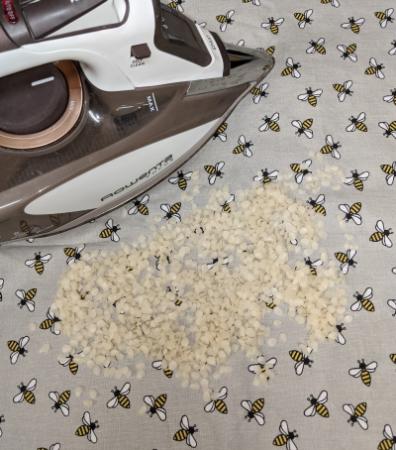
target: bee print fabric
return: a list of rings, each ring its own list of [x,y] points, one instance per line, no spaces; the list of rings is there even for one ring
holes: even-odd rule
[[[203,149],[171,177],[122,208],[77,229],[55,237],[3,245],[0,250],[0,374],[0,447],[9,450],[83,450],[91,448],[120,450],[245,449],[256,450],[282,448],[289,450],[391,450],[396,448],[396,395],[393,388],[396,378],[396,254],[392,229],[396,227],[396,8],[392,0],[215,0],[174,0],[169,6],[183,12],[232,43],[261,49],[275,55],[276,65],[265,81],[254,88]],[[282,338],[265,345],[260,356],[249,361],[236,355],[231,362],[232,371],[219,378],[211,399],[203,400],[201,393],[181,386],[170,370],[159,361],[147,361],[144,377],[138,365],[131,367],[131,373],[105,378],[76,363],[59,328],[59,320],[50,309],[60,277],[69,264],[78,264],[86,252],[98,249],[113,250],[147,232],[147,224],[166,219],[183,220],[182,192],[188,191],[193,172],[199,173],[200,198],[228,183],[235,190],[250,186],[254,179],[264,182],[275,182],[278,174],[293,172],[297,188],[309,171],[320,179],[320,171],[312,170],[311,154],[317,154],[325,164],[335,164],[345,176],[343,181],[335,179],[323,191],[310,193],[309,205],[333,227],[325,244],[346,274],[349,292],[348,315],[352,319],[335,325],[336,338],[328,340],[311,353],[302,351],[299,345],[304,339],[304,330],[297,323],[285,321],[278,333]],[[355,236],[358,246],[347,251],[336,221],[345,221],[345,231]],[[263,369],[272,373],[267,385],[254,386],[253,374]],[[223,200],[225,212],[239,199],[232,196]],[[321,270],[315,258],[309,261],[310,271]]]

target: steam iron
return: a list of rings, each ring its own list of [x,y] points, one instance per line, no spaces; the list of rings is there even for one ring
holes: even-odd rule
[[[177,10],[153,0],[2,0],[0,14],[0,165],[2,169],[0,180],[0,242],[50,235],[61,232],[98,217],[136,197],[173,172],[199,149],[212,136],[242,98],[268,74],[274,63],[272,57],[260,51],[224,44],[218,36],[195,23]]]

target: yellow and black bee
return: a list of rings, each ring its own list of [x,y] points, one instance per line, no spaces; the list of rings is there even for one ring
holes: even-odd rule
[[[327,135],[325,139],[326,145],[325,145],[321,148],[320,153],[326,155],[331,154],[332,157],[336,159],[340,159],[341,155],[338,149],[342,146],[339,142],[334,142],[333,138],[331,135]]]
[[[111,392],[113,393],[113,397],[107,402],[107,407],[109,408],[113,408],[117,407],[118,404],[122,407],[126,409],[130,409],[130,401],[128,397],[127,397],[129,393],[131,388],[131,385],[129,382],[125,383],[121,389],[119,389],[116,386]]]
[[[210,413],[214,412],[215,410],[222,414],[227,414],[228,412],[228,408],[224,400],[226,399],[228,394],[228,390],[227,387],[223,386],[219,391],[219,392],[215,399],[213,399],[207,403],[204,407],[205,412]]]
[[[250,93],[252,94],[254,103],[257,104],[261,101],[262,98],[264,98],[268,97],[269,93],[267,91],[268,86],[269,88],[269,83],[264,82],[251,88]]]
[[[291,169],[295,174],[295,180],[297,184],[301,184],[305,176],[312,173],[309,169],[312,164],[312,159],[308,159],[303,161],[302,162],[301,164],[297,163],[293,163],[289,165]]]
[[[344,221],[348,223],[351,219],[356,225],[361,225],[362,221],[362,217],[359,213],[362,207],[362,203],[360,202],[355,202],[350,206],[347,204],[341,204],[337,207],[344,213]]]
[[[168,178],[169,183],[173,184],[177,184],[180,189],[184,191],[186,190],[188,183],[189,179],[190,181],[192,176],[192,171],[184,173],[183,171],[177,171],[177,176]]]
[[[286,446],[287,450],[291,450],[292,449],[297,450],[297,447],[294,441],[298,436],[297,432],[296,430],[290,431],[286,420],[282,420],[279,428],[280,434],[275,437],[272,442],[274,446]]]
[[[365,20],[364,18],[355,19],[354,17],[350,17],[349,19],[348,17],[348,22],[344,23],[341,24],[341,27],[345,29],[351,29],[352,32],[356,34],[358,34],[360,31],[362,25],[364,24]]]
[[[234,21],[232,18],[235,12],[234,10],[230,10],[224,15],[225,14],[218,15],[216,16],[216,20],[221,24],[220,26],[220,30],[223,32],[225,32],[227,28],[227,26],[232,24]]]
[[[271,56],[275,53],[275,46],[271,46],[266,49],[266,53]]]
[[[249,157],[253,156],[253,153],[251,149],[252,148],[254,144],[253,145],[252,141],[247,141],[244,135],[241,135],[238,140],[238,145],[233,149],[232,153],[238,155],[238,154],[242,154],[247,157]]]
[[[266,301],[268,302],[265,302],[266,307],[269,309],[273,310],[277,307],[276,303],[273,302],[275,301],[269,301],[271,302]]]
[[[67,366],[68,367],[70,372],[74,375],[76,375],[78,371],[79,366],[78,365],[74,360],[74,359],[73,355],[69,354],[65,360],[59,361],[59,365],[60,364],[65,367]]]
[[[337,45],[337,49],[340,51],[341,55],[340,55],[344,60],[348,59],[353,62],[357,62],[358,58],[355,52],[356,52],[357,48],[357,44],[355,43],[349,44],[351,45],[346,46],[342,44]]]
[[[394,19],[392,16],[394,11],[394,9],[393,8],[389,8],[384,11],[378,11],[374,13],[375,17],[379,19],[381,28],[385,28],[386,27],[388,23],[393,23]]]
[[[327,5],[325,4],[330,4],[334,7],[339,7],[340,5],[340,4],[339,0],[321,0],[321,4]]]
[[[85,244],[82,245],[74,248],[70,247],[68,247],[64,248],[64,254],[68,257],[66,261],[67,264],[72,264],[75,262],[80,260],[82,255],[82,252],[85,248]]]
[[[395,447],[394,446],[396,443],[396,435],[394,435],[391,426],[388,424],[386,424],[383,431],[384,439],[380,441],[380,442],[377,447],[377,450],[390,450]]]
[[[309,46],[306,51],[307,54],[313,54],[316,52],[321,55],[326,55],[326,49],[324,45],[325,43],[325,38],[321,37],[316,41],[313,40],[309,41]]]
[[[273,369],[276,365],[277,364],[277,360],[274,356],[266,360],[264,356],[265,355],[261,355],[257,357],[257,362],[253,364],[248,365],[248,371],[253,374],[256,375],[261,375],[266,374],[266,376],[267,382],[270,378],[269,371]]]
[[[144,403],[149,406],[147,413],[151,418],[155,414],[161,421],[165,421],[166,419],[166,411],[164,407],[165,404],[167,400],[167,394],[160,394],[159,396],[155,398],[151,395],[146,395],[143,399]]]
[[[298,12],[294,13],[294,16],[298,22],[298,25],[300,29],[304,29],[307,23],[308,24],[312,24],[313,20],[311,17],[313,13],[313,9],[309,9],[303,12]]]
[[[369,176],[369,172],[365,171],[360,173],[359,174],[357,170],[352,170],[351,172],[351,176],[346,178],[345,183],[345,184],[352,185],[359,191],[363,191],[364,187],[364,183],[363,182],[367,180]]]
[[[59,393],[55,391],[51,391],[48,395],[50,399],[54,402],[53,406],[51,407],[56,413],[59,409],[63,415],[65,417],[69,415],[69,406],[67,403],[69,400],[71,395],[71,391],[69,390],[65,390],[67,391],[63,391],[59,396]]]
[[[380,79],[384,79],[385,77],[384,73],[381,71],[386,67],[382,64],[378,64],[375,58],[371,57],[369,60],[369,67],[366,68],[364,73],[367,75],[374,75],[378,78]]]
[[[296,128],[296,130],[297,130],[295,134],[300,137],[300,136],[305,135],[308,139],[312,139],[314,135],[312,129],[311,131],[311,127],[313,123],[313,118],[308,118],[310,119],[307,119],[302,122],[299,120],[294,120],[291,122],[292,126]]]
[[[349,132],[353,132],[357,130],[361,131],[362,132],[366,132],[369,130],[364,122],[366,119],[366,113],[362,112],[356,117],[352,116],[349,118],[350,124],[346,127],[346,131]]]
[[[47,254],[43,256],[41,256],[41,252],[37,252],[39,253],[35,253],[35,257],[33,259],[29,259],[25,261],[25,265],[29,267],[34,267],[35,270],[37,274],[42,275],[44,272],[44,264],[48,263],[52,256],[51,254]]]
[[[33,300],[36,295],[37,291],[37,289],[36,288],[32,288],[25,292],[23,289],[18,289],[15,293],[19,300],[18,305],[21,309],[25,306],[26,306],[29,311],[32,312],[35,310],[35,301]]]
[[[277,170],[270,171],[269,172],[267,168],[261,170],[261,174],[253,177],[253,180],[256,181],[260,182],[264,185],[271,182],[276,180],[279,173],[279,171]]]
[[[367,403],[365,402],[361,402],[355,407],[354,408],[352,404],[344,404],[343,406],[343,410],[350,416],[347,422],[351,424],[352,427],[355,423],[358,423],[361,428],[365,430],[367,430],[368,426],[368,422],[366,417],[364,417],[364,415],[367,409]]]
[[[179,223],[181,221],[181,217],[179,213],[180,210],[182,205],[180,201],[175,203],[171,205],[167,204],[162,204],[161,203],[160,208],[166,214],[163,219],[169,220],[174,217]]]
[[[305,257],[307,258],[304,258],[305,263],[308,267],[312,276],[317,276],[317,268],[321,266],[323,263],[320,259],[314,260],[316,261],[311,261],[311,259],[309,257]]]
[[[228,127],[228,123],[227,122],[223,122],[218,128],[214,134],[213,136],[213,140],[215,140],[217,138],[224,142],[227,140],[227,136],[226,131]]]
[[[377,367],[377,362],[373,361],[371,363],[367,364],[365,363],[364,359],[356,361],[358,362],[358,366],[359,367],[350,369],[348,372],[351,376],[356,378],[360,378],[364,385],[369,387],[371,384],[371,373],[374,373]]]
[[[216,184],[215,183],[218,177],[219,178],[223,178],[224,172],[221,170],[225,167],[225,162],[221,161],[217,162],[215,166],[211,165],[205,165],[204,167],[205,171],[209,174],[208,180],[210,185]]]
[[[167,367],[162,368],[162,360],[157,360],[152,362],[152,367],[157,370],[162,370],[164,374],[167,378],[172,378],[173,374],[173,370],[172,370]]]
[[[379,121],[378,126],[384,130],[384,131],[383,135],[387,138],[389,138],[391,136],[396,139],[396,121],[392,121],[391,123],[385,122],[380,122]]]
[[[304,410],[304,415],[307,417],[311,417],[318,413],[322,417],[327,418],[330,416],[328,408],[325,405],[328,399],[328,394],[326,390],[322,390],[317,398],[311,394],[307,399],[310,404],[310,406]]]
[[[185,3],[185,0],[172,0],[171,2],[167,4],[168,7],[172,9],[175,9],[182,13],[184,12],[184,8],[183,8],[182,4]]]
[[[62,320],[55,315],[51,313],[50,309],[49,307],[46,314],[47,318],[45,320],[40,323],[39,328],[43,330],[47,330],[50,329],[50,330],[53,334],[58,335],[60,334],[60,330],[57,329],[57,324]]]
[[[391,228],[387,229],[386,229],[382,220],[378,220],[375,226],[376,232],[372,233],[369,239],[372,242],[379,242],[381,241],[383,245],[389,248],[392,247],[393,243],[389,237],[393,233]]]
[[[338,92],[337,97],[340,102],[343,102],[347,96],[352,96],[353,92],[351,89],[353,82],[352,80],[348,80],[343,83],[335,83],[333,84],[333,88]]]
[[[391,353],[389,356],[391,360],[395,365],[396,363],[396,353]]]
[[[180,425],[181,428],[173,435],[173,440],[178,441],[186,441],[187,445],[193,448],[197,447],[197,442],[194,435],[198,430],[195,424],[191,426],[189,423],[188,417],[184,414],[181,418]]]
[[[261,27],[265,29],[269,29],[270,30],[272,34],[277,35],[279,31],[279,26],[284,22],[284,18],[280,18],[275,20],[273,17],[269,17],[271,18],[268,18],[267,22],[263,22],[261,23]]]
[[[294,78],[300,78],[301,74],[298,69],[301,67],[301,64],[298,62],[295,63],[291,57],[286,58],[286,66],[281,72],[281,76],[290,76],[290,75]]]
[[[10,362],[14,365],[18,361],[19,357],[20,356],[25,357],[28,352],[26,348],[26,346],[30,340],[29,336],[24,336],[19,339],[19,341],[11,340],[8,341],[7,344],[8,347],[11,352],[10,357]]]
[[[28,403],[32,405],[35,404],[35,400],[36,400],[35,396],[33,392],[35,390],[37,383],[37,379],[34,378],[29,381],[27,385],[24,385],[22,382],[18,387],[18,388],[20,392],[16,395],[13,398],[13,402],[16,403],[20,403],[24,401],[24,400]]]
[[[231,203],[235,201],[235,195],[233,194],[231,194],[227,201],[220,205],[222,209],[222,211],[227,213],[231,213]]]
[[[343,274],[347,274],[349,272],[349,268],[351,267],[355,267],[357,265],[357,261],[353,259],[357,253],[357,251],[355,250],[349,249],[345,252],[347,253],[341,252],[336,252],[335,255],[336,259],[341,263],[340,268]]]
[[[350,309],[353,311],[360,311],[363,307],[366,311],[370,312],[374,312],[375,311],[375,307],[372,301],[371,300],[373,296],[373,290],[371,287],[367,287],[362,294],[357,291],[355,292],[354,297],[357,300],[351,305]]]
[[[392,185],[394,181],[396,174],[396,161],[395,161],[391,164],[393,165],[387,164],[382,164],[380,167],[382,171],[386,174],[387,174],[386,178],[386,182],[388,185]]]
[[[261,412],[264,406],[265,402],[264,398],[257,398],[253,403],[249,400],[242,400],[241,405],[247,412],[245,418],[249,423],[253,419],[255,419],[256,423],[261,426],[265,424],[265,418],[263,413]]]
[[[387,95],[383,97],[383,99],[384,101],[389,103],[393,102],[396,107],[396,89],[393,89],[389,92],[391,92],[391,95]],[[396,39],[395,41],[395,55],[396,53]]]
[[[133,201],[133,206],[128,210],[128,214],[130,215],[134,215],[138,213],[139,213],[144,216],[149,215],[149,209],[147,205],[147,202],[148,204],[150,198],[148,194],[145,194],[142,198],[138,198]]]
[[[110,218],[105,222],[106,228],[101,231],[99,235],[99,237],[104,239],[111,238],[112,241],[117,242],[121,239],[117,233],[117,232],[121,230],[120,226],[118,225],[114,225],[113,220],[114,219]]]
[[[95,430],[99,428],[99,426],[98,421],[92,421],[90,416],[90,412],[86,411],[83,416],[82,419],[83,425],[79,426],[75,431],[75,435],[80,437],[87,436],[87,438],[90,442],[95,443],[97,442],[97,437],[95,433]]]
[[[307,88],[306,87],[306,92],[297,96],[298,99],[302,101],[308,101],[308,102],[312,107],[316,107],[317,105],[317,99],[322,95],[323,91],[322,89],[318,89],[314,90],[313,91],[311,87]]]
[[[291,350],[290,352],[289,350],[289,355],[292,359],[292,360],[296,362],[295,366],[295,370],[296,374],[300,376],[303,373],[305,366],[310,367],[311,367],[314,361],[310,359],[307,355],[304,355],[301,351],[297,350]]]
[[[271,117],[265,116],[262,120],[265,122],[259,127],[259,131],[263,132],[266,131],[271,130],[274,132],[278,132],[280,131],[280,127],[278,123],[279,119],[279,113],[275,112]]]

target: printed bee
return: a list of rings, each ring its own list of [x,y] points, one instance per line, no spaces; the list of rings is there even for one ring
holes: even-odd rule
[[[321,0],[321,4],[330,4],[334,7],[338,7],[337,8],[341,5],[340,4],[339,0]]]
[[[245,3],[250,3],[255,6],[259,6],[261,5],[261,1],[259,0],[242,0],[242,3],[247,4]]]
[[[389,355],[390,358],[392,362],[396,364],[396,353],[393,353]]]
[[[349,118],[350,124],[346,127],[346,131],[349,132],[353,132],[357,130],[361,131],[362,132],[366,132],[368,131],[367,127],[364,122],[366,119],[366,114],[363,112],[361,112],[356,119],[353,115]]]
[[[360,427],[364,430],[368,430],[368,423],[367,419],[364,415],[367,409],[367,402],[361,402],[355,407],[351,404],[343,404],[343,410],[350,416],[347,422],[352,426],[356,423],[358,423]]]
[[[248,157],[252,157],[253,155],[251,148],[254,144],[253,145],[252,141],[247,141],[244,135],[241,135],[238,140],[238,145],[233,149],[232,153],[236,155],[243,153],[244,156]]]
[[[384,11],[378,11],[374,13],[375,17],[379,19],[379,23],[381,28],[385,28],[386,27],[388,23],[393,23],[394,19],[392,17],[394,10],[393,8],[389,8]]]
[[[306,93],[298,95],[298,100],[304,101],[308,101],[308,102],[312,107],[316,107],[317,105],[317,99],[322,95],[323,91],[322,89],[313,90],[309,87],[310,88],[306,88]]]
[[[82,418],[83,425],[81,425],[76,429],[75,434],[75,435],[80,437],[87,436],[87,438],[90,442],[95,443],[97,442],[97,437],[95,433],[95,430],[99,428],[99,426],[98,421],[92,421],[90,415],[89,411],[85,411]]]
[[[114,242],[118,242],[120,239],[119,235],[116,233],[121,230],[120,226],[118,225],[114,225],[113,220],[114,219],[110,218],[106,221],[105,226],[107,227],[101,231],[99,235],[99,237],[105,239],[109,238]]]
[[[264,406],[265,402],[264,398],[257,398],[253,403],[249,400],[241,400],[241,406],[248,412],[245,416],[249,423],[253,419],[255,419],[256,423],[261,426],[265,424],[265,418],[263,413],[261,412]]]
[[[337,45],[337,49],[341,52],[341,56],[344,60],[348,59],[353,62],[357,62],[358,58],[356,54],[357,44],[355,43],[349,44],[351,45],[346,46],[342,44]]]
[[[208,413],[212,413],[216,410],[218,412],[222,414],[227,414],[228,412],[228,408],[224,400],[226,399],[228,394],[228,390],[227,387],[223,386],[224,387],[221,387],[215,399],[213,399],[207,403],[204,407],[204,411]]]
[[[300,29],[304,29],[307,23],[308,24],[312,24],[313,20],[311,17],[313,13],[313,9],[309,9],[303,12],[298,12],[294,13],[294,16],[298,22],[298,25]]]
[[[316,276],[317,276],[317,268],[321,266],[323,263],[320,259],[314,260],[316,261],[310,261],[312,260],[308,257],[306,258],[304,258],[305,264],[306,265],[307,265],[310,271],[311,275]]]
[[[309,41],[309,46],[306,50],[306,53],[309,54],[319,53],[321,55],[325,55],[326,53],[326,49],[324,46],[325,42],[325,38],[321,37],[316,41],[313,40]]]
[[[363,18],[355,19],[354,17],[350,17],[349,19],[348,17],[348,22],[344,23],[341,24],[341,27],[345,29],[351,29],[352,32],[356,34],[357,34],[360,32],[361,26],[365,23],[365,19]]]
[[[355,202],[357,203],[353,203],[350,207],[348,204],[339,204],[338,207],[344,214],[344,218],[345,222],[349,222],[351,220],[357,225],[361,225],[362,221],[362,217],[359,213],[362,207],[362,206],[361,202]]]
[[[118,404],[122,407],[126,409],[130,409],[130,401],[128,397],[127,397],[129,393],[131,388],[131,384],[127,381],[120,390],[115,386],[113,390],[111,392],[113,393],[113,397],[107,402],[107,408],[114,408],[118,406]]]
[[[149,407],[148,411],[147,412],[152,418],[155,413],[161,421],[166,421],[166,411],[164,407],[165,404],[167,400],[167,394],[160,394],[159,396],[154,399],[153,395],[148,395],[144,396],[143,400]]]
[[[305,176],[312,173],[309,169],[312,164],[312,160],[309,159],[302,161],[302,164],[296,163],[289,164],[292,171],[296,174],[295,176],[295,180],[297,184],[301,184]]]
[[[172,378],[173,374],[173,370],[170,369],[166,367],[167,368],[163,368],[162,365],[162,360],[157,360],[152,362],[152,367],[157,370],[162,370],[164,374],[167,378]]]
[[[186,190],[189,179],[190,181],[192,176],[192,171],[187,172],[183,174],[183,171],[177,171],[177,176],[169,178],[168,182],[172,184],[177,184],[180,189],[184,191]]]
[[[346,339],[344,335],[343,336],[343,331],[347,330],[343,323],[336,325],[337,335],[335,341],[341,345],[345,345],[346,343]]]
[[[301,73],[297,70],[301,67],[301,64],[297,62],[295,63],[294,63],[292,58],[288,57],[286,60],[286,67],[282,70],[281,75],[282,76],[290,76],[290,74],[293,78],[297,78],[297,79],[301,77]]]
[[[384,130],[384,131],[383,135],[387,138],[389,138],[391,136],[396,139],[396,121],[392,121],[390,124],[386,122],[380,122],[379,121],[378,126]]]
[[[268,309],[273,310],[277,307],[277,304],[272,301],[268,302],[267,300],[265,303],[265,304]]]
[[[64,254],[68,257],[66,261],[68,265],[75,263],[75,262],[80,260],[82,255],[81,254],[82,252],[85,248],[85,244],[82,245],[74,248],[70,247],[68,247],[64,248]]]
[[[51,332],[55,335],[59,335],[61,331],[57,328],[57,324],[62,320],[52,313],[51,312],[49,307],[46,314],[47,319],[46,319],[40,323],[39,328],[43,330],[48,330],[49,328]]]
[[[349,185],[353,184],[355,188],[359,191],[363,191],[364,187],[364,183],[363,182],[367,180],[369,176],[369,172],[367,171],[363,171],[365,172],[358,173],[357,170],[353,170],[350,177],[346,177],[345,184]]]
[[[182,4],[185,3],[185,0],[174,0],[169,3],[168,4],[167,6],[173,9],[175,9],[182,13],[184,12],[184,8],[183,8]]]
[[[353,259],[357,253],[357,252],[358,251],[349,249],[345,252],[347,253],[341,252],[336,252],[335,255],[336,259],[341,263],[340,266],[340,270],[341,270],[343,274],[347,274],[349,272],[349,268],[351,267],[355,267],[357,263],[358,262]]]
[[[326,216],[326,208],[323,206],[325,202],[325,196],[324,194],[320,194],[314,201],[311,197],[307,200],[307,204],[308,204],[312,207],[315,212],[324,216]]]
[[[10,355],[10,361],[12,365],[16,364],[20,355],[24,357],[25,357],[28,352],[29,351],[25,348],[28,343],[31,339],[27,336],[25,336],[20,338],[18,342],[14,340],[10,340],[6,343],[9,349],[12,353]]]
[[[330,414],[329,413],[328,409],[325,405],[328,399],[328,394],[326,390],[322,390],[316,399],[312,394],[306,399],[310,402],[310,406],[304,410],[304,416],[309,417],[315,416],[317,412],[321,417],[328,418]]]
[[[355,292],[354,297],[357,301],[353,303],[350,308],[353,311],[360,311],[363,307],[366,311],[370,312],[374,312],[375,311],[375,307],[372,301],[371,300],[373,297],[373,290],[371,287],[367,287],[362,294],[357,291]]]
[[[371,363],[367,364],[365,363],[364,359],[357,361],[359,366],[360,367],[349,369],[348,373],[353,377],[357,378],[361,377],[360,378],[364,385],[368,386],[368,388],[371,384],[371,373],[374,373],[377,367],[377,362],[373,361]]]
[[[341,155],[338,149],[342,146],[339,142],[334,142],[333,138],[331,135],[327,135],[325,139],[326,145],[325,145],[321,148],[320,153],[325,155],[330,154],[333,158],[337,160],[341,158]]]
[[[388,164],[382,164],[380,167],[383,172],[387,174],[386,178],[386,182],[390,187],[393,183],[396,175],[396,161],[393,161],[392,165]]]
[[[391,91],[391,95],[387,95],[383,97],[383,99],[384,101],[389,103],[393,102],[396,107],[396,89],[392,89]]]
[[[41,256],[41,252],[37,252],[39,253],[35,253],[35,257],[33,259],[29,259],[25,261],[25,265],[31,268],[34,267],[35,270],[37,274],[42,275],[44,272],[44,264],[48,263],[52,257],[52,255],[51,254],[47,254],[43,256]]]
[[[269,47],[264,51],[269,55],[272,56],[275,52],[275,46],[271,46]]]
[[[167,204],[162,204],[161,203],[160,208],[165,214],[164,219],[169,220],[172,218],[175,218],[177,222],[181,222],[181,217],[179,213],[180,210],[182,205],[180,201],[175,203],[171,205]]]
[[[35,301],[33,300],[37,292],[37,288],[31,288],[33,289],[29,289],[26,293],[23,289],[18,289],[15,293],[19,300],[18,305],[22,310],[23,306],[25,306],[32,313],[35,309]]]
[[[35,396],[33,392],[35,389],[37,384],[37,380],[34,378],[29,381],[27,385],[22,384],[21,382],[18,388],[20,392],[18,394],[13,397],[13,402],[16,403],[20,403],[24,401],[24,400],[28,403],[32,405],[35,403]]]
[[[378,64],[375,58],[371,57],[369,60],[369,67],[366,68],[364,73],[367,75],[374,75],[378,78],[380,79],[384,79],[385,77],[384,73],[381,71],[386,67],[382,64]]]
[[[50,446],[48,449],[43,447],[38,448],[37,450],[60,450],[61,446],[61,444],[59,443],[55,443],[51,445]]]
[[[274,446],[286,446],[287,450],[297,450],[297,447],[293,439],[299,438],[296,430],[290,431],[286,420],[281,420],[279,428],[280,434],[275,437],[272,442]]]
[[[197,447],[197,442],[194,435],[198,430],[195,424],[190,426],[188,418],[185,414],[181,417],[180,426],[181,427],[174,435],[172,440],[179,441],[183,441],[185,440],[187,445],[193,448]]]
[[[396,40],[393,40],[391,43],[391,48],[388,52],[388,54],[392,56],[396,55]]]
[[[396,441],[396,435],[394,435],[391,427],[388,423],[384,427],[383,434],[385,439],[381,440],[377,447],[378,450],[393,450],[395,449]]]
[[[218,128],[214,134],[213,136],[213,140],[215,140],[217,138],[221,140],[222,142],[226,142],[227,140],[227,134],[225,133],[228,127],[228,123],[224,122],[218,127]]]
[[[65,367],[67,366],[68,367],[70,372],[74,375],[76,375],[78,371],[79,366],[78,365],[74,360],[74,359],[73,355],[69,354],[66,359],[62,360],[63,361],[58,361],[60,365],[61,365]]]
[[[214,185],[218,177],[219,178],[223,178],[224,172],[221,170],[225,167],[225,162],[221,161],[217,162],[215,166],[211,165],[205,165],[204,167],[205,171],[209,174],[208,180],[210,185]]]
[[[2,292],[1,291],[4,285],[4,279],[2,278],[0,278],[0,302],[2,302],[3,298]]]
[[[262,98],[264,98],[268,97],[269,93],[268,94],[267,90],[269,86],[269,83],[263,82],[258,85],[251,88],[250,93],[252,94],[254,103],[257,104],[261,101]]]
[[[278,170],[268,171],[268,169],[266,168],[261,170],[261,174],[253,177],[253,180],[258,182],[262,182],[264,185],[271,182],[276,180],[278,176],[279,172]]]
[[[133,206],[128,210],[128,214],[131,215],[135,215],[139,213],[144,216],[149,215],[149,209],[147,205],[147,202],[148,204],[150,198],[148,194],[145,194],[143,197],[135,199],[133,202]]]
[[[297,130],[295,134],[300,137],[300,136],[305,135],[308,139],[312,139],[313,137],[313,132],[311,129],[311,127],[313,123],[313,120],[314,119],[310,118],[305,120],[301,123],[299,120],[294,120],[291,122],[292,126],[296,128]]]
[[[227,213],[231,213],[231,203],[235,201],[235,195],[233,194],[231,194],[227,201],[220,205],[222,207],[222,211]]]
[[[265,359],[264,355],[261,355],[257,357],[257,362],[253,364],[248,365],[248,371],[253,374],[258,375],[264,375],[266,374],[267,381],[270,379],[269,372],[271,370],[275,367],[277,363],[277,359],[274,357],[272,357],[267,360]]]
[[[280,127],[278,123],[279,119],[279,113],[275,112],[270,118],[266,115],[262,120],[265,122],[259,127],[259,131],[262,132],[268,131],[269,129],[274,132],[278,132],[280,131]]]
[[[382,220],[378,220],[375,226],[376,232],[372,233],[369,239],[372,242],[379,242],[381,241],[383,245],[389,248],[391,248],[393,244],[389,237],[393,233],[391,228],[387,229],[385,229],[384,224]]]
[[[281,26],[284,21],[284,18],[280,18],[275,20],[273,17],[269,17],[271,18],[268,18],[267,22],[263,22],[261,23],[261,27],[265,29],[269,29],[270,30],[272,34],[277,35],[279,31],[279,26]]]
[[[343,102],[346,98],[346,96],[352,96],[353,92],[352,90],[351,92],[351,88],[353,84],[352,80],[348,80],[343,83],[335,83],[333,84],[333,88],[338,92],[337,97],[340,102]]]
[[[71,395],[71,391],[69,390],[65,390],[67,391],[63,391],[59,396],[59,393],[55,391],[51,391],[48,395],[50,399],[54,402],[53,406],[51,407],[54,411],[55,413],[59,410],[61,411],[62,415],[66,417],[67,416],[69,415],[69,406],[67,403],[69,400]]]
[[[289,356],[290,356],[292,360],[296,362],[295,366],[295,373],[299,376],[301,376],[304,370],[305,366],[309,367],[309,369],[312,365],[314,361],[309,358],[309,357],[298,350],[293,350],[289,351]]]
[[[393,313],[392,316],[395,317],[396,317],[396,299],[389,299],[387,302],[388,306],[395,311]]]
[[[221,24],[220,26],[220,30],[221,32],[225,32],[227,28],[227,26],[232,24],[234,21],[232,18],[235,12],[234,10],[230,10],[225,14],[227,15],[218,15],[216,16],[216,20]]]

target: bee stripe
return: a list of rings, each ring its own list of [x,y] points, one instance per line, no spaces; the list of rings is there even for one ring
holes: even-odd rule
[[[219,413],[226,414],[228,413],[228,409],[227,406],[223,400],[219,399],[218,399],[216,400],[215,401],[215,405],[216,409]]]
[[[89,433],[90,429],[91,428],[87,425],[81,425],[76,429],[75,434],[77,436],[81,436],[79,437],[85,436]]]
[[[178,441],[182,441],[186,439],[188,435],[188,432],[186,430],[180,429],[174,434],[173,439],[174,440]]]

